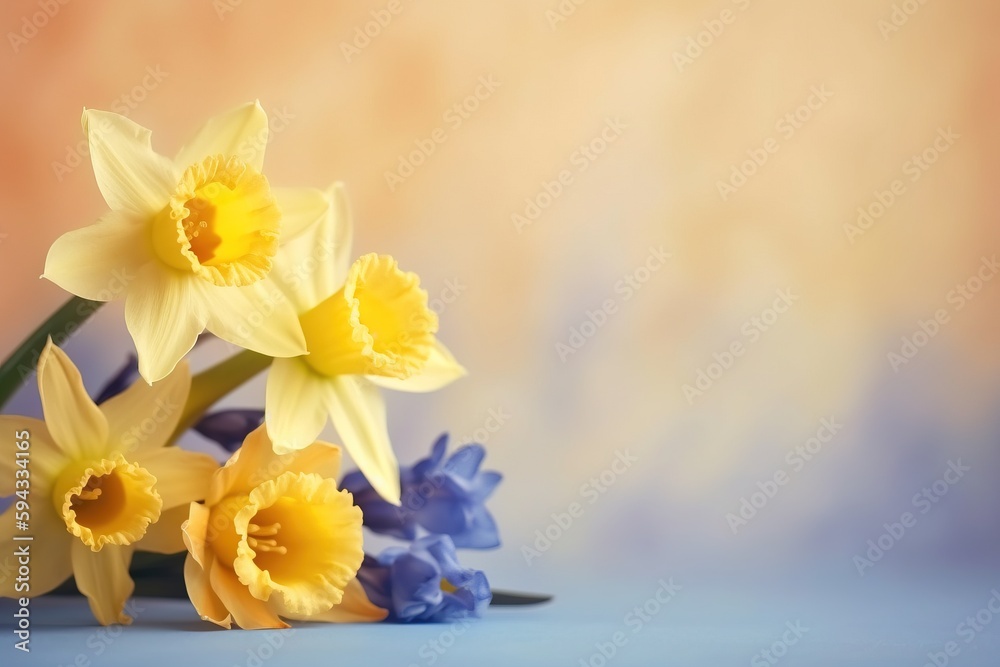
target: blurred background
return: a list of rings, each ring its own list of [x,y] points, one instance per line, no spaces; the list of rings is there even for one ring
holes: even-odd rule
[[[659,579],[793,583],[945,576],[954,571],[996,573],[999,553],[1000,379],[998,187],[996,2],[686,0],[418,2],[412,0],[312,3],[132,3],[17,0],[0,6],[4,34],[2,123],[0,352],[6,355],[68,295],[39,277],[48,246],[63,232],[93,223],[105,209],[80,135],[83,107],[115,110],[152,129],[154,148],[171,156],[207,117],[257,98],[272,120],[264,171],[274,185],[347,185],[356,222],[355,253],[388,252],[420,276],[441,319],[441,337],[469,370],[469,377],[436,394],[389,396],[390,431],[402,463],[422,458],[439,432],[487,446],[487,466],[506,475],[491,504],[505,544],[495,552],[462,555],[501,588],[548,590]],[[66,344],[94,391],[114,373],[132,347],[116,302]],[[226,401],[232,406],[261,407],[264,383],[257,381]],[[8,411],[37,413],[37,388],[29,382]],[[206,364],[226,350],[207,347],[195,361]]]

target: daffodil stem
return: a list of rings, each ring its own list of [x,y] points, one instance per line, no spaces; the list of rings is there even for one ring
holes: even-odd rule
[[[189,396],[179,423],[172,436],[171,441],[175,440],[187,430],[194,426],[210,407],[225,396],[266,369],[271,364],[272,358],[249,350],[245,350],[194,376]]]
[[[59,346],[102,306],[103,302],[93,301],[74,296],[56,311],[21,344],[0,367],[0,410],[4,407],[22,385],[26,379],[34,373],[41,353],[49,337]]]

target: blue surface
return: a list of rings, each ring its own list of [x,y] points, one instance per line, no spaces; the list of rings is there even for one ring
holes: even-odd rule
[[[931,664],[928,653],[941,653],[951,640],[959,652],[946,663],[960,667],[997,667],[1000,663],[1000,614],[971,636],[959,632],[959,625],[985,607],[1000,587],[1000,575],[949,581],[916,578],[911,582],[890,584],[865,578],[820,587],[759,584],[752,589],[694,582],[684,585],[671,599],[656,579],[596,590],[590,582],[565,582],[555,602],[540,607],[491,609],[485,618],[467,625],[300,625],[291,631],[223,631],[200,621],[185,601],[136,599],[136,623],[130,627],[95,628],[84,600],[68,598],[42,598],[31,602],[32,634],[30,656],[14,650],[10,624],[12,601],[3,599],[4,636],[0,664],[7,665],[176,665],[180,664],[259,667],[291,665],[464,666],[494,665],[701,666],[745,665],[915,667]],[[774,651],[784,655],[770,663],[761,653],[783,638],[797,639],[787,628],[799,623],[801,638]],[[634,611],[646,603],[650,614],[644,622]],[[610,654],[616,633],[620,643],[609,660],[602,657],[601,649]],[[667,604],[652,603],[658,591]]]

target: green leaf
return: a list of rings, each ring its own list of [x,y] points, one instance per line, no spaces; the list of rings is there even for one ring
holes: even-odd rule
[[[28,337],[0,367],[0,410],[4,407],[22,385],[26,379],[34,374],[41,353],[50,336],[56,345],[60,346],[92,315],[102,306],[103,302],[93,301],[73,296]]]

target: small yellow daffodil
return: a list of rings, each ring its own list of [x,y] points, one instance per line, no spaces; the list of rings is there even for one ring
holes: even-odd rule
[[[10,495],[20,488],[29,508],[26,526],[15,521],[16,504],[0,517],[0,543],[7,554],[18,544],[14,536],[32,535],[34,548],[26,581],[18,584],[13,576],[0,581],[0,595],[7,597],[34,597],[47,593],[73,574],[80,591],[88,597],[93,614],[102,625],[131,622],[123,608],[134,587],[128,571],[134,549],[169,554],[185,550],[180,528],[191,502],[206,497],[212,473],[220,466],[209,456],[166,446],[180,417],[190,388],[190,374],[184,362],[169,377],[151,387],[142,381],[98,406],[86,394],[79,372],[65,353],[49,341],[38,360],[38,383],[45,421],[17,416],[0,417],[0,496]],[[25,459],[15,457],[15,442],[27,442]],[[18,460],[27,460],[28,476],[24,472]],[[29,479],[28,485],[16,485],[18,479]]]
[[[371,604],[355,577],[363,559],[361,510],[353,505],[352,494],[338,489],[335,479],[340,470],[340,449],[320,442],[284,456],[277,456],[263,426],[248,435],[242,446],[214,476],[205,504],[191,503],[189,519],[183,525],[184,539],[189,551],[184,570],[188,595],[202,619],[230,629],[233,622],[245,629],[288,627],[283,619],[334,622],[382,621],[387,612]]]
[[[210,120],[172,161],[152,151],[149,130],[118,114],[86,109],[82,120],[99,189],[111,209],[96,224],[64,234],[50,247],[43,276],[75,295],[100,302],[125,298],[125,319],[138,351],[140,373],[150,384],[166,376],[192,347],[204,329],[239,346],[273,357],[298,356],[306,351],[296,314],[268,278],[277,247],[324,216],[327,204],[320,189],[272,189],[261,171],[268,134],[267,116],[256,102]]]
[[[438,390],[466,372],[435,336],[439,323],[415,274],[401,271],[392,257],[369,254],[350,264],[352,226],[343,189],[337,184],[329,190],[330,205],[324,220],[278,251],[275,262],[276,279],[298,312],[309,355],[274,360],[269,372],[265,400],[267,430],[279,453],[300,449],[316,440],[329,418],[356,464],[381,496],[398,505],[400,498],[398,465],[388,436],[384,402],[377,387],[416,392]]]

